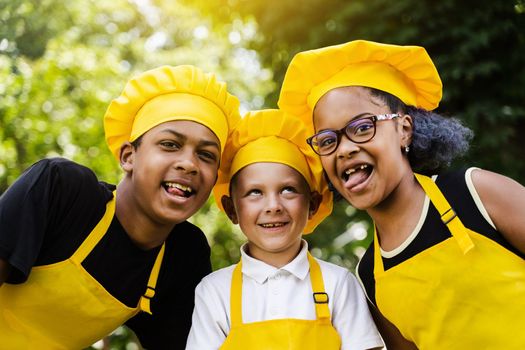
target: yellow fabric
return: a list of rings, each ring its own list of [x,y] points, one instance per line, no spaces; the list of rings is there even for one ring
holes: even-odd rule
[[[220,209],[224,210],[221,201],[223,195],[229,196],[229,186],[231,178],[241,169],[250,164],[262,162],[269,162],[280,163],[290,166],[302,174],[310,186],[311,191],[315,191],[322,195],[322,200],[318,210],[307,223],[304,233],[311,233],[319,223],[332,212],[332,194],[329,190],[323,174],[323,170],[319,157],[311,149],[306,142],[306,138],[310,135],[313,129],[308,128],[298,119],[277,109],[269,109],[267,110],[248,112],[231,133],[225,148],[217,182],[213,190],[215,200]]]
[[[121,95],[111,102],[104,117],[104,125],[107,145],[118,160],[121,145],[125,142],[134,140],[150,129],[164,122],[176,120],[188,120],[200,123],[209,128],[218,138],[223,149],[230,129],[240,120],[238,98],[228,93],[226,84],[218,81],[213,73],[206,73],[191,65],[163,66],[147,71],[132,79],[127,83]]]
[[[290,166],[300,173],[306,180],[311,189],[317,187],[314,181],[311,177],[309,166],[303,154],[296,145],[287,140],[277,136],[268,136],[251,141],[239,149],[233,159],[230,170],[231,174],[235,174],[244,167],[250,164],[262,162],[268,162],[281,163]]]
[[[221,109],[214,103],[203,97],[185,93],[171,93],[156,97],[149,101],[138,111],[133,124],[130,137],[130,141],[134,141],[153,126],[166,122],[178,119],[193,121],[205,125],[216,134],[223,145],[228,135],[228,124]]]
[[[442,84],[438,73],[431,59],[423,47],[415,46],[403,46],[386,44],[363,40],[357,40],[346,43],[302,52],[295,55],[288,68],[282,85],[278,104],[281,109],[299,117],[308,125],[312,125],[312,115],[315,105],[324,94],[333,89],[346,86],[362,86],[375,88],[389,93],[399,98],[406,104],[429,110],[433,110],[437,107],[442,96]]]
[[[80,349],[85,348],[107,335],[141,310],[139,307],[131,308],[123,304],[112,296],[91,276],[84,270],[81,263],[105,234],[113,218],[115,209],[115,198],[107,204],[105,215],[78,249],[69,259],[53,264],[34,267],[25,283],[16,285],[4,284],[0,289],[0,348],[13,350],[24,349]],[[164,249],[161,249],[151,273],[148,288],[154,291]]]
[[[240,261],[233,272],[231,290],[231,328],[226,340],[220,349],[225,350],[335,350],[341,349],[341,338],[331,323],[328,303],[316,304],[317,320],[284,319],[272,320],[250,323],[242,323],[242,265]],[[324,285],[320,267],[313,257],[308,253],[308,258],[310,265],[310,274],[313,292],[324,293]]]
[[[385,271],[379,250],[377,233],[374,240],[374,275],[376,283],[376,302],[380,311],[397,327],[405,338],[415,343],[420,350],[444,349],[451,350],[478,349],[497,349],[516,350],[525,348],[525,335],[523,328],[525,317],[525,261],[519,257],[488,238],[465,227],[459,219],[454,219],[447,225],[451,233],[452,237],[422,252],[399,265]],[[451,207],[431,179],[417,175],[418,180],[440,213],[445,212]]]

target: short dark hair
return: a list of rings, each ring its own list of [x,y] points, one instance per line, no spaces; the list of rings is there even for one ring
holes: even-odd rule
[[[138,137],[138,138],[131,142],[131,144],[135,149],[139,149],[137,148],[141,145],[142,139],[142,135]]]

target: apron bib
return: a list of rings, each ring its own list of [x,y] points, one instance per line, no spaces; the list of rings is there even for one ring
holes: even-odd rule
[[[406,261],[385,271],[380,253],[377,232],[374,233],[374,274],[376,282],[376,302],[381,313],[397,327],[405,338],[411,341],[421,350],[438,349],[456,350],[485,349],[525,350],[525,261],[490,239],[465,227],[455,213],[435,183],[428,177],[416,174],[417,179],[440,214],[442,220],[451,232],[452,237],[418,254]]]
[[[34,267],[25,283],[16,285],[4,284],[0,289],[0,349],[84,349],[107,335],[141,310],[151,313],[149,302],[153,296],[164,252],[164,244],[160,250],[149,278],[147,290],[136,308],[131,308],[122,303],[106,291],[80,264],[84,260],[105,234],[114,216],[116,199],[115,194],[113,199],[107,203],[104,216],[73,255],[69,259],[53,264]]]
[[[321,270],[317,262],[308,252],[308,258],[310,266],[310,276],[314,296],[317,320],[283,319],[263,321],[244,324],[242,320],[242,265],[240,261],[233,272],[231,292],[231,327],[230,332],[220,350],[227,350],[339,350],[341,346],[341,341],[337,332],[331,323],[328,302],[328,297],[325,291]]]

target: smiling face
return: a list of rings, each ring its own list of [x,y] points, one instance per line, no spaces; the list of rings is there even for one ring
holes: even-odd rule
[[[136,220],[150,223],[154,226],[172,226],[187,219],[197,211],[206,201],[216,180],[220,156],[220,146],[218,138],[211,130],[201,124],[190,121],[179,120],[163,123],[151,129],[142,135],[139,146],[135,147],[127,143],[123,146],[121,152],[121,164],[126,173],[126,178],[122,181],[128,184],[126,188],[130,189],[125,193],[127,210],[134,214]]]
[[[402,148],[410,144],[412,125],[410,117],[402,114],[400,118],[376,122],[376,134],[371,140],[365,143],[356,144],[343,135],[336,151],[328,156],[321,156],[323,167],[336,190],[351,204],[356,208],[366,210],[383,204],[395,190],[405,175],[413,173],[407,159],[402,152]],[[360,87],[344,87],[334,89],[325,94],[318,102],[314,110],[313,118],[316,132],[329,129],[339,130],[352,120],[359,117],[393,113],[381,99],[371,95],[370,90]]]
[[[302,233],[309,218],[315,212],[317,205],[313,201],[308,184],[300,173],[288,166],[280,163],[261,163],[251,164],[243,168],[235,175],[232,185],[231,198],[224,196],[222,202],[227,213],[233,223],[238,223],[241,229],[248,239],[249,254],[253,257],[274,266],[283,266],[294,258],[300,250]]]

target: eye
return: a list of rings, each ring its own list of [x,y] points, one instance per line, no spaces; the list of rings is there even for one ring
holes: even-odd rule
[[[199,151],[198,154],[199,158],[206,162],[213,163],[217,162],[218,157],[219,156],[214,153],[209,151]]]
[[[313,141],[318,148],[323,149],[331,148],[334,143],[337,143],[337,136],[334,132],[328,131],[320,133],[314,138],[314,140]]]
[[[262,191],[258,189],[252,189],[247,192],[247,196],[260,196],[262,193]]]
[[[171,140],[164,140],[159,143],[163,148],[170,150],[177,150],[181,148],[180,144],[178,142]]]
[[[297,191],[294,187],[290,186],[287,186],[283,188],[281,192],[284,194],[291,193],[297,193]]]
[[[360,135],[367,134],[373,131],[374,129],[374,124],[371,119],[366,118],[364,119],[356,120],[355,122],[350,124],[348,127],[351,131],[351,134],[359,136]]]

